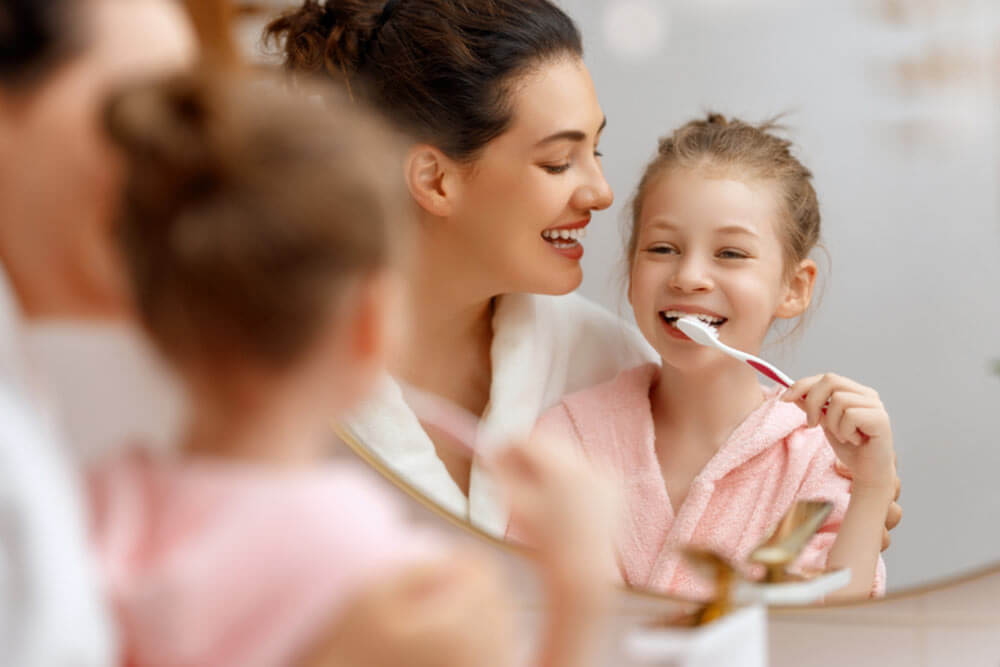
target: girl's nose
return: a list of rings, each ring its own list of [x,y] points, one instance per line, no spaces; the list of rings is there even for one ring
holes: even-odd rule
[[[709,291],[714,288],[714,283],[702,262],[696,258],[689,256],[682,256],[675,266],[675,271],[671,274],[670,287],[675,290],[686,293],[695,293]]]

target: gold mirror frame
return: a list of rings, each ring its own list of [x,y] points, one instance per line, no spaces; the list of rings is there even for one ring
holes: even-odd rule
[[[517,557],[524,557],[526,552],[524,547],[505,541],[487,533],[445,509],[411,484],[363,445],[345,425],[334,424],[334,433],[354,454],[417,503],[465,533]],[[833,602],[803,606],[771,606],[768,613],[787,615],[874,605],[920,596],[1000,573],[1000,561],[985,567],[898,591],[893,591],[880,598]],[[691,605],[694,601],[672,595],[620,585],[620,589],[625,595],[648,602],[653,601],[668,602],[680,605]]]

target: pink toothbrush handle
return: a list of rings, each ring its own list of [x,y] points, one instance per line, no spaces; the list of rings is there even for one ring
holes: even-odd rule
[[[771,379],[777,383],[787,388],[791,386],[787,381],[782,378],[769,367],[752,360],[747,360],[747,363],[760,373]]]
[[[748,358],[747,363],[759,372],[779,384],[787,388],[791,386],[790,384],[776,373],[769,367]],[[827,412],[827,408],[825,405],[821,410],[825,415]]]

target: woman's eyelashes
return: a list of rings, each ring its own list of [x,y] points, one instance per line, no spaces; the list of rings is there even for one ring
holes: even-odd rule
[[[556,165],[540,165],[545,172],[555,175],[565,173],[570,168],[571,164],[567,162],[567,163]]]
[[[566,162],[558,164],[543,164],[539,166],[548,173],[555,175],[564,173],[572,167],[572,161],[568,160]],[[603,157],[603,153],[595,150],[593,154],[595,158],[599,158]]]

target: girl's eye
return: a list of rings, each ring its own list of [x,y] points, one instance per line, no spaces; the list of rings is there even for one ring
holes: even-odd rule
[[[597,150],[594,151],[594,156],[599,158],[602,157],[603,157],[603,153]]]
[[[559,165],[541,165],[542,169],[543,169],[548,173],[555,175],[561,174],[565,172],[572,166],[568,163]]]
[[[663,255],[676,253],[677,251],[674,247],[670,246],[665,246],[662,245],[658,246],[654,246],[647,249],[647,252],[655,254],[663,254]]]
[[[749,257],[747,254],[742,251],[731,249],[726,249],[719,252],[718,256],[723,259],[745,259]]]

